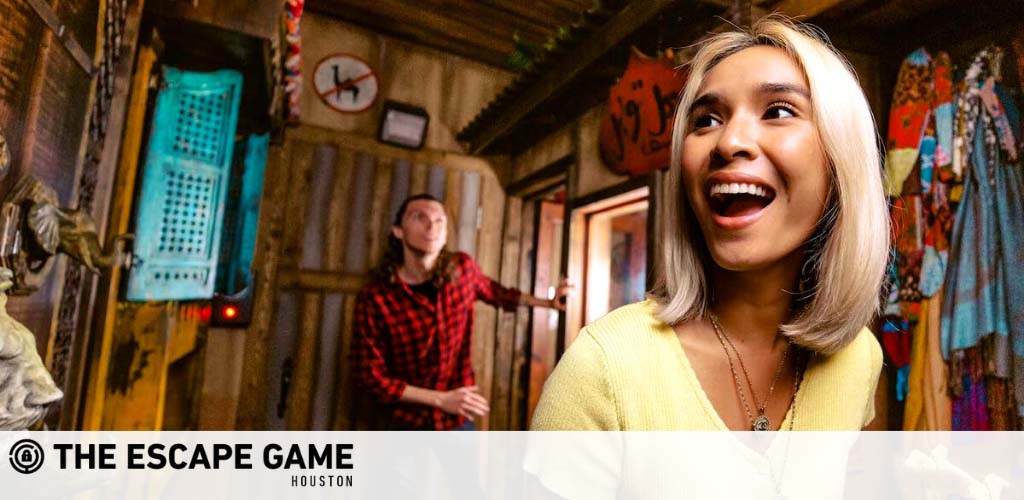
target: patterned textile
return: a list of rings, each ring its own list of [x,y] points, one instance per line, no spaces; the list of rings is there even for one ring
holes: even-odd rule
[[[953,117],[952,66],[948,54],[940,51],[934,58],[922,47],[910,54],[901,66],[890,117],[886,169],[893,231],[894,253],[889,275],[891,287],[884,310],[888,323],[882,330],[882,342],[895,366],[900,369],[910,362],[910,350],[916,325],[921,316],[921,301],[932,296],[942,287],[948,258],[949,236],[952,229],[952,212],[949,199],[953,138]]]
[[[433,430],[451,430],[463,424],[464,418],[427,406],[397,402],[408,385],[443,391],[473,385],[474,379],[470,356],[474,314],[474,302],[479,299],[509,311],[516,310],[522,292],[505,287],[485,276],[470,256],[460,253],[455,255],[456,277],[439,289],[436,299],[432,304],[424,295],[414,293],[406,283],[396,277],[389,282],[378,281],[366,285],[359,294],[355,306],[352,357],[356,385],[392,407],[392,427],[404,429]]]
[[[969,69],[958,100],[957,121],[966,125],[958,143],[965,182],[963,198],[957,210],[946,278],[947,294],[944,299],[942,323],[943,356],[948,359],[951,352],[976,346],[984,336],[992,334],[1008,336],[1015,355],[1024,356],[1024,301],[1024,280],[1007,278],[1007,271],[1024,269],[1024,184],[1020,165],[1012,162],[1018,154],[1004,149],[1020,142],[1013,135],[1019,132],[1019,116],[1014,104],[997,83],[992,69],[1000,49],[987,49],[979,53]]]
[[[915,51],[902,62],[894,92],[889,121],[889,131],[887,145],[886,169],[887,191],[890,196],[896,196],[903,192],[904,183],[914,167],[926,124],[930,115],[932,87],[931,57],[923,48]]]
[[[288,121],[299,121],[302,85],[301,64],[301,35],[300,24],[304,8],[305,0],[287,0],[285,6],[284,27],[287,46],[285,58],[285,89],[288,99]]]
[[[959,379],[955,385],[959,392],[958,397],[952,401],[952,429],[982,431],[991,429],[988,411],[988,398],[980,354],[975,348],[959,352],[953,362],[954,366],[952,372],[960,374]]]
[[[1002,53],[997,47],[978,52],[957,95],[957,125],[962,127],[955,146],[954,165],[965,179],[962,200],[957,210],[947,273],[941,325],[943,356],[952,360],[950,372],[951,394],[963,396],[954,402],[954,427],[964,429],[1014,429],[1018,424],[1015,413],[1024,414],[1024,407],[1015,407],[1014,401],[1024,400],[1019,383],[1024,365],[1024,283],[1010,274],[1024,267],[1024,180],[1019,162],[1020,132],[1019,113],[1013,99],[1000,84],[999,69]],[[972,416],[981,402],[989,409],[986,421]]]

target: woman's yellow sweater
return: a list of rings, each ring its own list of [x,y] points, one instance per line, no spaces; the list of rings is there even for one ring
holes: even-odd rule
[[[547,381],[531,423],[531,430],[728,430],[700,386],[673,328],[655,317],[655,303],[649,300],[619,308],[581,331]],[[882,365],[882,351],[871,330],[864,328],[850,344],[832,356],[814,355],[808,364],[794,404],[780,428],[796,430],[859,430],[874,417],[874,395]]]

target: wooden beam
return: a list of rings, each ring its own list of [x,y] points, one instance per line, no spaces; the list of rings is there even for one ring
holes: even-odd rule
[[[282,270],[279,276],[278,287],[283,288],[296,288],[304,290],[312,290],[330,292],[357,293],[366,282],[366,275],[362,273],[350,273],[331,271],[294,270]]]
[[[538,80],[518,99],[515,106],[507,107],[503,116],[485,125],[469,147],[474,154],[479,154],[498,139],[512,129],[531,112],[553,97],[565,91],[576,77],[610,50],[625,40],[642,26],[654,18],[667,7],[673,4],[675,0],[636,0],[629,4],[605,25],[583,42],[572,52],[564,54],[560,62],[556,64]]]
[[[497,67],[505,68],[508,57],[515,48],[512,32],[502,35],[481,29],[479,25],[451,19],[429,11],[400,5],[396,0],[383,0],[370,7],[364,3],[340,5],[332,4],[312,4],[307,7],[310,11],[364,27],[378,33],[391,36]],[[542,39],[532,41],[542,43]],[[534,37],[526,36],[528,40]]]
[[[109,215],[109,225],[105,235],[106,245],[112,244],[113,237],[127,232],[131,221],[131,209],[138,168],[138,158],[143,145],[143,132],[145,128],[146,112],[149,94],[148,83],[157,55],[151,47],[146,46],[139,49],[125,124],[122,148],[113,189],[114,197]],[[101,279],[96,293],[98,310],[93,320],[94,331],[98,334],[90,346],[88,375],[82,385],[86,394],[81,425],[81,430],[99,430],[102,423],[106,395],[105,388],[110,363],[122,269],[117,265],[110,270],[110,274]]]
[[[789,16],[796,17],[803,21],[808,20],[835,7],[837,7],[849,0],[785,0],[772,10],[785,14]]]
[[[272,146],[269,151],[265,177],[265,187],[262,197],[253,267],[256,278],[256,284],[252,321],[245,335],[243,362],[237,410],[234,428],[241,430],[264,430],[270,418],[267,413],[268,383],[268,360],[272,358],[270,350],[275,333],[273,324],[280,255],[283,242],[284,206],[288,192],[291,148],[287,144],[283,146]]]

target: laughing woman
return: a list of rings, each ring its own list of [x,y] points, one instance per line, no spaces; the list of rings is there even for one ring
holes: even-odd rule
[[[881,349],[867,325],[877,312],[889,244],[889,225],[882,185],[876,131],[867,101],[846,61],[811,29],[785,20],[765,18],[748,31],[719,34],[705,41],[695,57],[676,114],[671,166],[662,195],[659,285],[647,301],[618,309],[581,331],[547,382],[531,426],[539,430],[857,430],[874,418],[873,400],[882,362]]]

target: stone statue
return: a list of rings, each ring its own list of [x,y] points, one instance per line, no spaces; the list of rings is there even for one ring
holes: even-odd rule
[[[7,298],[6,292],[13,284],[13,273],[8,269],[0,267],[0,430],[21,430],[29,427],[44,417],[49,406],[63,398],[63,393],[55,384],[45,367],[36,349],[35,337],[26,327],[9,316],[6,310]]]

